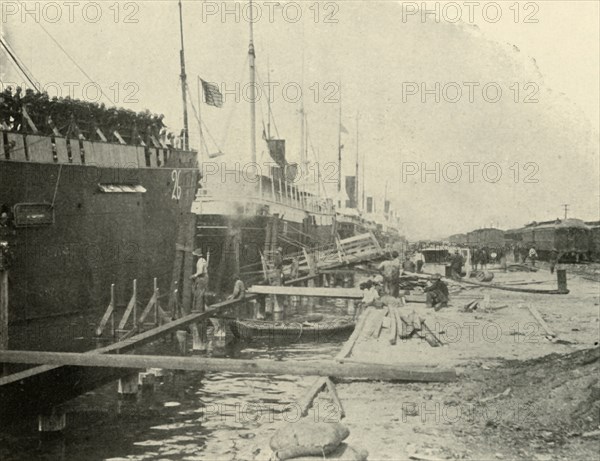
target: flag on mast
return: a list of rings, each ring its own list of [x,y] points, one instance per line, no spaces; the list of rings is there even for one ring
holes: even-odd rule
[[[344,126],[340,121],[340,132],[342,133],[349,134],[348,130],[344,127]]]
[[[205,103],[214,107],[221,108],[223,104],[223,97],[217,85],[212,83],[207,82],[200,78],[204,94]]]

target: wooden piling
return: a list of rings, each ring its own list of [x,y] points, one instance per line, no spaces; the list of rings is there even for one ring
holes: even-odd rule
[[[50,411],[42,414],[38,415],[38,432],[58,432],[64,430],[66,426],[66,414],[64,410],[58,407],[53,407]]]
[[[4,350],[8,349],[8,303],[9,299],[8,286],[8,270],[0,270],[0,350]]]
[[[139,377],[137,373],[121,378],[120,378],[118,382],[118,393],[123,396],[128,395],[135,395],[138,391],[138,387]]]
[[[9,297],[8,288],[8,270],[0,270],[0,351],[9,349],[9,338],[8,321],[9,317],[8,306]],[[0,368],[0,376],[8,373],[6,365],[3,364]]]
[[[557,275],[557,282],[558,286],[557,287],[559,292],[568,292],[567,283],[566,270],[564,269],[559,269],[556,271]]]
[[[179,348],[179,351],[182,356],[184,356],[188,355],[187,340],[187,331],[183,330],[179,330],[176,332],[176,336]]]

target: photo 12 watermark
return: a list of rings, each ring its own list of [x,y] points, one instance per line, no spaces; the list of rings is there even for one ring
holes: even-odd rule
[[[449,183],[453,184],[460,183],[486,183],[495,184],[500,182],[503,178],[511,183],[536,184],[540,182],[539,176],[540,168],[539,164],[535,162],[516,162],[503,166],[496,162],[435,162],[431,163],[423,162],[401,162],[401,183]]]
[[[302,20],[325,24],[339,24],[340,3],[330,1],[288,2],[269,1],[258,2],[202,1],[202,22],[217,21],[223,23],[239,23],[244,22],[249,23],[266,22],[270,23],[283,22],[293,24]]]
[[[475,82],[471,81],[455,82],[416,82],[402,82],[402,102],[417,101],[424,103],[445,103],[456,104],[461,102],[476,103],[483,102],[491,104],[495,104],[505,99],[517,104],[534,104],[539,102],[540,86],[535,82],[514,82],[508,85],[495,82]]]
[[[64,23],[71,24],[79,22],[93,24],[108,21],[119,24],[138,24],[141,2],[120,1],[22,1],[0,1],[0,22],[4,24],[9,22],[34,23],[41,24],[45,23],[50,24]]]
[[[422,23],[456,23],[460,22],[474,24],[483,22],[495,24],[502,20],[509,21],[519,24],[535,24],[539,23],[540,4],[538,2],[522,1],[483,2],[475,1],[453,2],[426,2],[401,2],[402,12],[402,23],[406,23],[413,19]]]

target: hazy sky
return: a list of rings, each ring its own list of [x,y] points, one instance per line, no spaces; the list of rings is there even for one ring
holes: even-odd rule
[[[600,199],[598,149],[599,99],[599,9],[597,1],[552,1],[530,2],[483,2],[471,12],[465,2],[427,2],[427,8],[439,10],[438,22],[433,14],[422,16],[413,2],[382,2],[378,1],[308,2],[275,7],[271,18],[269,4],[259,3],[261,18],[254,23],[259,82],[274,81],[273,111],[279,135],[288,141],[288,158],[297,161],[300,148],[300,106],[295,90],[302,85],[311,142],[323,163],[336,163],[339,98],[342,94],[342,120],[349,133],[344,135],[344,174],[353,174],[356,149],[356,112],[360,112],[360,153],[366,157],[366,193],[383,199],[385,187],[409,237],[442,236],[492,224],[507,228],[562,215],[561,204],[570,203],[571,216],[597,220]],[[44,83],[55,82],[65,96],[71,81],[84,85],[89,81],[41,29],[42,24],[86,73],[119,105],[137,110],[147,109],[164,114],[171,128],[181,127],[178,9],[174,1],[112,2],[80,2],[70,13],[68,5],[57,1],[58,9],[39,4],[40,17],[22,16],[23,7],[17,2],[3,2],[4,34],[37,79]],[[248,10],[245,3],[184,1],[187,68],[190,88],[196,105],[196,75],[239,93],[227,95],[224,109],[202,106],[202,117],[216,143],[208,141],[211,152],[222,148],[226,162],[249,161],[249,110],[242,91],[247,85]],[[266,150],[259,137],[266,117],[266,93],[262,93],[257,109],[259,156]],[[2,56],[0,73],[7,82],[18,78]],[[80,86],[75,89],[76,97],[95,99],[94,86],[84,95]],[[330,193],[335,194],[333,165],[328,167]],[[197,143],[197,126],[192,114],[192,140]],[[222,16],[225,7],[240,13]],[[28,2],[30,10],[36,11],[36,2]],[[56,85],[48,87],[50,93],[57,92]],[[432,173],[422,176],[423,167]]]

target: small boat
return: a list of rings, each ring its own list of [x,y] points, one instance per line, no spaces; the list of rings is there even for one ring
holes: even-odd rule
[[[349,337],[354,329],[356,323],[354,319],[350,318],[332,318],[315,322],[305,321],[288,321],[284,322],[280,321],[258,320],[233,320],[228,324],[234,336],[240,340],[249,341],[253,339],[266,339],[277,340],[283,342],[324,342],[338,340],[344,340]]]

